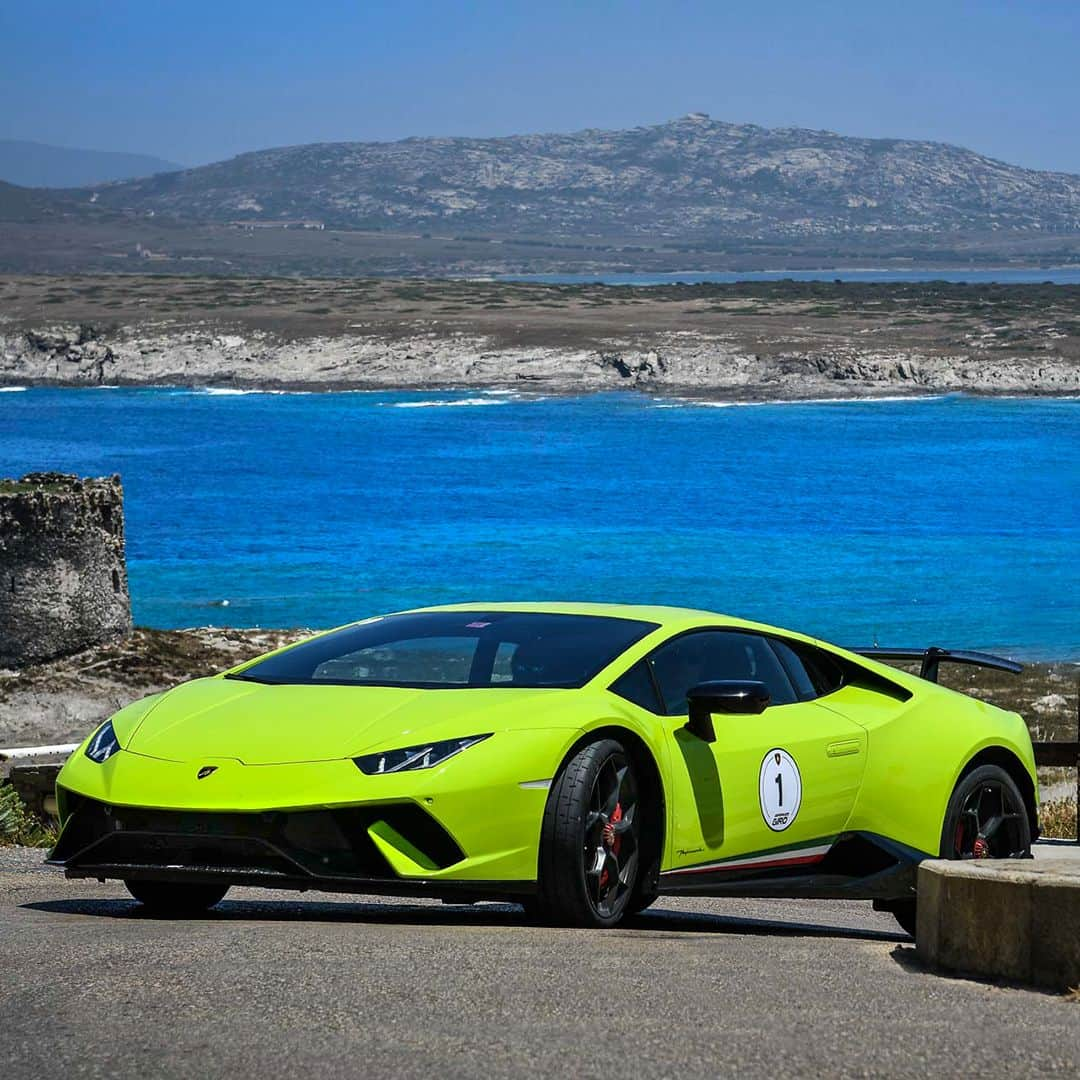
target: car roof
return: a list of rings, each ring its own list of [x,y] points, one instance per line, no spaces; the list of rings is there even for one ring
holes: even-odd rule
[[[656,624],[667,629],[683,628],[698,625],[720,625],[762,630],[777,630],[775,627],[712,611],[673,606],[585,602],[561,602],[539,601],[535,602],[475,602],[410,609],[408,613],[444,611],[452,612],[497,611],[579,615],[629,619]]]

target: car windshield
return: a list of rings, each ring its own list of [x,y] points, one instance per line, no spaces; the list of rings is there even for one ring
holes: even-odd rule
[[[388,616],[364,621],[301,644],[252,665],[228,677],[275,684],[330,684],[395,686],[438,689],[471,687],[568,688],[581,687],[629,647],[657,627],[657,623],[603,616],[474,610],[427,612]]]

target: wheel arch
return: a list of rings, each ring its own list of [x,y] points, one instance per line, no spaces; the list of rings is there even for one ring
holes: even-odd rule
[[[650,747],[642,737],[630,728],[619,724],[606,724],[591,729],[584,733],[568,748],[559,765],[555,775],[560,775],[567,765],[582,748],[592,743],[608,738],[617,740],[626,748],[642,780],[642,787],[647,791],[648,803],[656,812],[646,816],[641,835],[643,846],[647,845],[649,857],[645,862],[651,888],[657,883],[666,840],[668,804],[661,769]]]
[[[994,765],[1004,770],[1016,784],[1022,796],[1029,821],[1031,838],[1033,842],[1039,837],[1037,796],[1033,779],[1021,760],[1012,750],[1000,745],[993,745],[981,749],[966,762],[956,779],[953,789],[971,772],[984,765]]]

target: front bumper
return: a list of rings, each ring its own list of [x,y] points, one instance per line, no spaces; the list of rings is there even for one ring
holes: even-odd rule
[[[441,824],[414,803],[299,811],[217,812],[112,806],[68,793],[64,798],[72,812],[49,862],[64,867],[69,877],[142,879],[222,883],[296,889],[403,894],[511,896],[535,892],[535,881],[493,881],[441,878],[442,873],[466,862],[466,855]],[[401,877],[395,869],[393,853],[428,873],[424,876]]]
[[[99,766],[77,753],[59,775],[57,793],[63,831],[49,861],[74,877],[204,881],[271,887],[417,895],[515,896],[535,892],[540,829],[547,792],[534,782],[549,778],[574,733],[548,730],[513,733],[515,754],[509,755],[498,737],[489,739],[435,769],[381,776],[364,776],[349,759],[251,767],[233,759],[166,761],[121,751]]]

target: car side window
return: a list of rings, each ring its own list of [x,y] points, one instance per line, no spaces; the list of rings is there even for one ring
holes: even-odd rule
[[[758,634],[723,630],[705,630],[685,634],[662,645],[648,658],[663,699],[664,713],[668,715],[686,715],[688,711],[687,693],[693,687],[703,682],[717,680],[753,680],[765,683],[774,705],[792,704],[799,699],[791,680],[767,640]]]
[[[780,657],[802,700],[811,700],[833,692],[843,685],[843,668],[823,650],[802,643],[788,642],[773,638],[770,642]]]
[[[818,696],[816,688],[803,662],[797,652],[786,642],[776,639],[772,639],[771,644],[776,651],[792,681],[801,700],[812,700]]]
[[[655,686],[646,661],[642,659],[631,667],[610,686],[611,691],[631,702],[654,713],[662,713],[663,710],[657,696]]]

